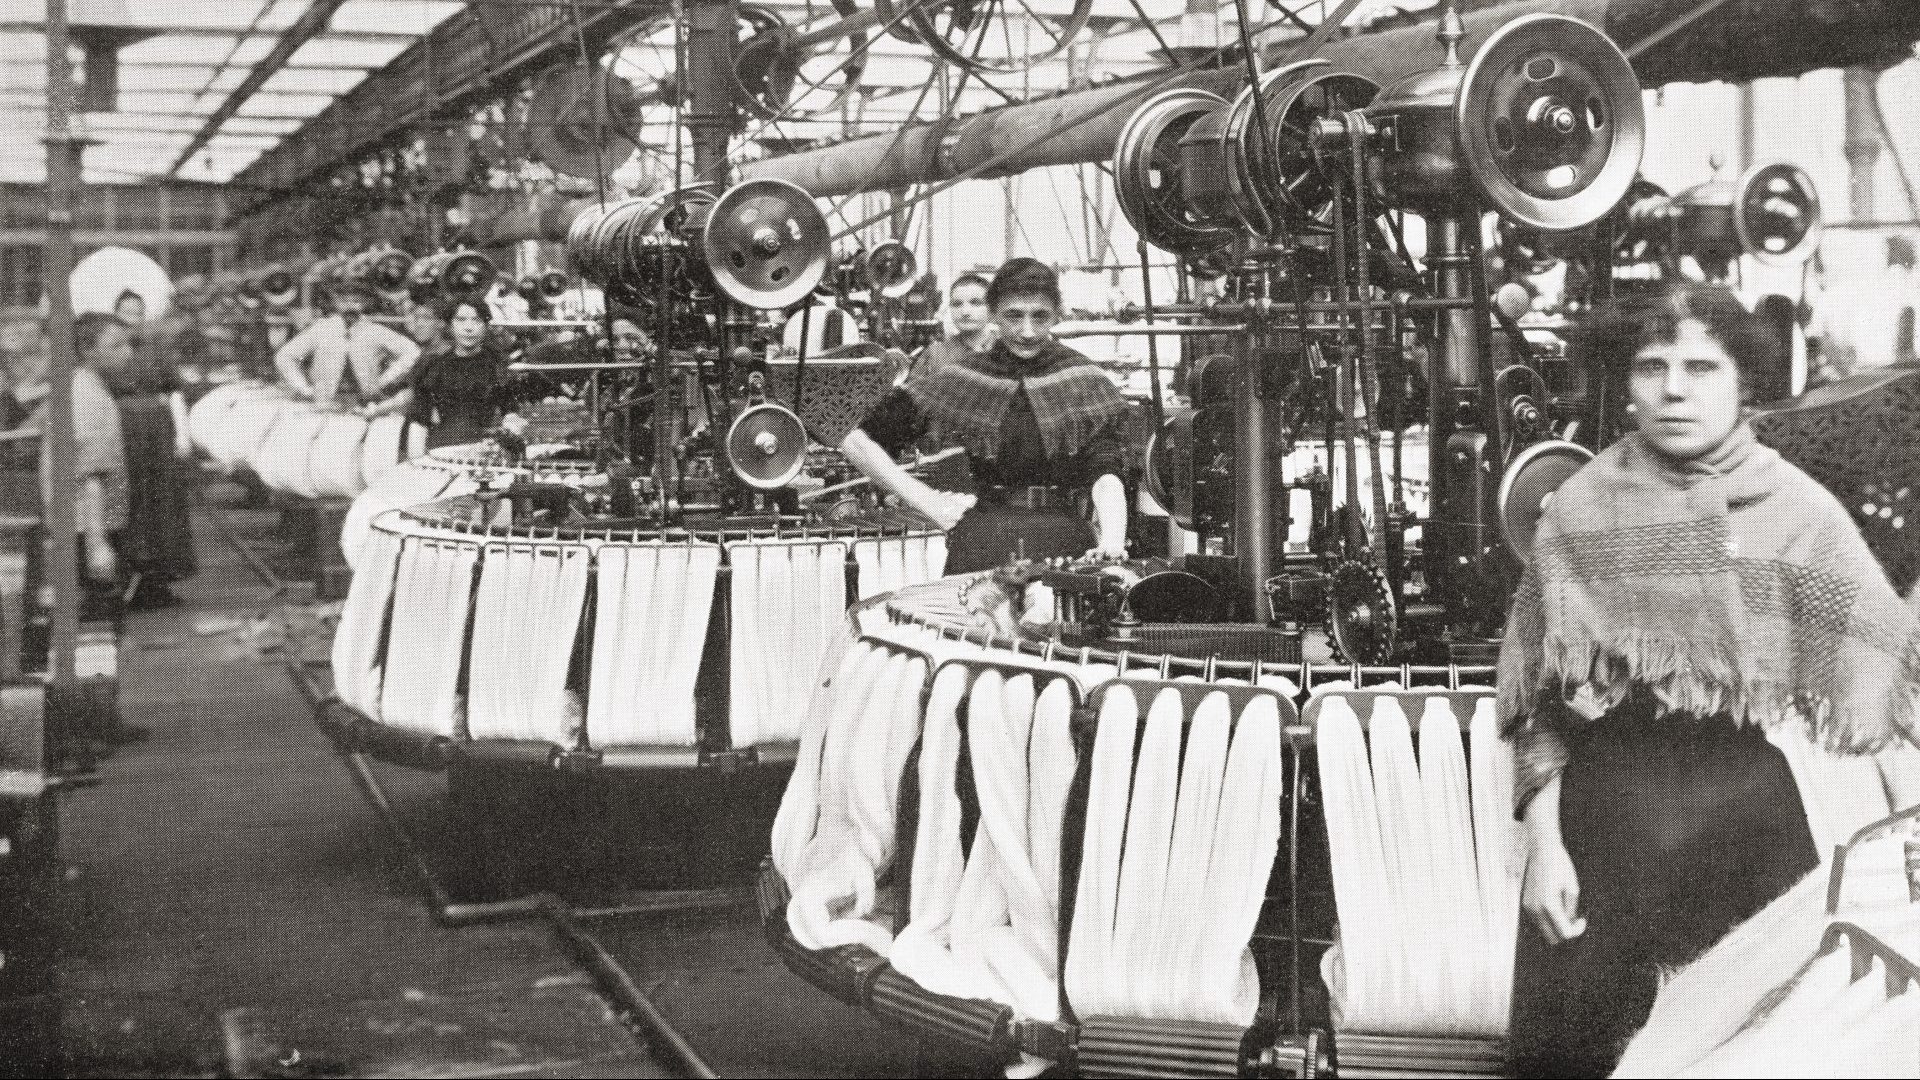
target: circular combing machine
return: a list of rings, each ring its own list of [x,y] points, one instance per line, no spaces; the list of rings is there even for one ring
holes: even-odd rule
[[[369,420],[350,413],[325,411],[288,395],[279,387],[244,381],[218,387],[204,395],[189,411],[188,430],[193,440],[225,472],[248,468],[269,488],[307,499],[350,498],[424,449],[425,430],[396,414]]]
[[[322,713],[336,736],[378,757],[417,767],[442,767],[465,755],[543,770],[564,759],[571,767],[641,769],[789,762],[799,733],[793,694],[811,685],[856,599],[938,577],[945,554],[940,534],[875,518],[812,527],[795,520],[691,519],[676,527],[608,521],[581,527],[497,526],[497,501],[468,495],[380,513],[370,523],[335,640],[333,668],[339,706]]]

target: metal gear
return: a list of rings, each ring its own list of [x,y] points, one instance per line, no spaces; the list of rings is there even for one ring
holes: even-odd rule
[[[1380,568],[1368,561],[1345,559],[1335,564],[1328,581],[1328,624],[1334,644],[1349,662],[1364,664],[1388,663],[1394,655],[1398,634],[1398,612],[1389,582]]]

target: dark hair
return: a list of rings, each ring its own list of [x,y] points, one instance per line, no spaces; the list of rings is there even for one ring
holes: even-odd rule
[[[490,325],[492,317],[491,310],[483,299],[471,296],[455,296],[436,299],[431,306],[443,321],[450,324],[461,307],[472,307],[481,321]]]
[[[960,287],[971,285],[991,292],[991,282],[985,274],[978,272],[967,272],[956,278],[950,286],[948,292],[950,298]]]
[[[87,312],[76,317],[73,324],[73,342],[77,357],[83,355],[97,346],[98,342],[108,329],[113,328],[125,330],[125,325],[114,315],[98,312]]]
[[[132,298],[139,302],[144,310],[147,305],[145,299],[141,294],[131,289],[125,289],[114,299],[113,308],[116,310],[127,298]]]
[[[1057,276],[1052,269],[1039,261],[1028,257],[1016,257],[1005,262],[996,272],[988,287],[986,299],[990,310],[996,311],[1017,296],[1034,296],[1046,298],[1057,311],[1064,307]]]
[[[1725,287],[1679,282],[1647,293],[1628,296],[1596,312],[1581,323],[1572,336],[1572,355],[1592,371],[1610,370],[1615,378],[1621,378],[1634,357],[1647,345],[1670,343],[1677,340],[1680,323],[1698,320],[1734,361],[1745,398],[1777,381],[1773,375],[1788,362],[1780,338],[1764,319],[1752,313]]]
[[[648,317],[645,311],[635,306],[609,302],[607,310],[607,317],[609,324],[613,321],[627,321],[644,330],[648,327]]]

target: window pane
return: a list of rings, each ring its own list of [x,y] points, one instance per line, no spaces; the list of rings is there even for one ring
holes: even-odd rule
[[[213,229],[219,226],[219,211],[214,190],[210,187],[182,186],[173,188],[170,192],[170,222],[172,229],[197,230]]]
[[[123,187],[115,190],[115,228],[130,230],[148,230],[161,228],[163,224],[161,210],[161,191],[156,187]]]
[[[42,281],[42,252],[37,246],[0,246],[0,307],[36,307],[41,299]]]
[[[13,186],[0,193],[0,227],[30,229],[40,229],[45,227],[46,207],[43,188],[36,186]]]
[[[212,247],[203,245],[181,246],[172,248],[168,265],[170,275],[176,279],[191,274],[210,276],[214,268],[214,252]]]

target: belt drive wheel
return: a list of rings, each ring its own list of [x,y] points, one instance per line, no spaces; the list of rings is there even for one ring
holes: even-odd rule
[[[1328,583],[1328,623],[1333,642],[1349,663],[1378,664],[1390,662],[1397,644],[1398,613],[1390,585],[1381,569],[1369,561],[1346,559],[1335,564]]]

